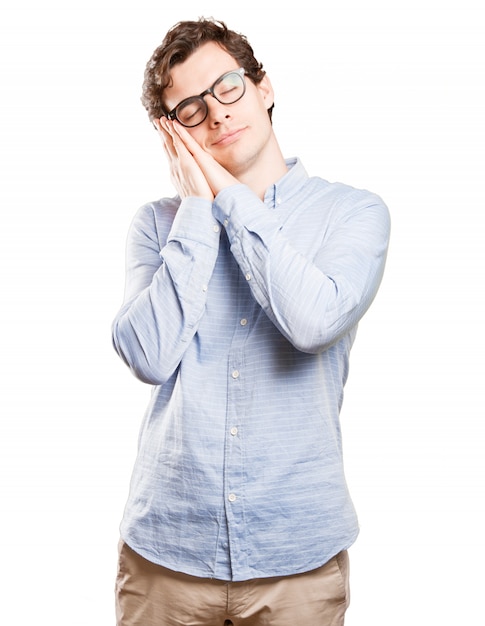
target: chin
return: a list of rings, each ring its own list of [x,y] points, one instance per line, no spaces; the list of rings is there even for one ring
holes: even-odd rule
[[[238,178],[244,174],[255,165],[257,161],[258,153],[251,152],[247,154],[241,154],[241,150],[236,150],[235,158],[230,158],[229,155],[225,158],[221,158],[221,154],[216,160],[219,164],[232,174],[234,177]]]
[[[236,160],[228,158],[224,158],[219,155],[219,157],[214,156],[215,160],[226,170],[233,175],[237,177],[237,172],[244,168],[243,167],[239,160]]]

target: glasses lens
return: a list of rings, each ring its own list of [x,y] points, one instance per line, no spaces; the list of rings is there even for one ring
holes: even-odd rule
[[[214,84],[213,88],[209,89],[201,96],[194,96],[183,101],[175,108],[175,117],[181,124],[187,127],[194,127],[201,123],[206,119],[208,111],[207,104],[204,97],[210,93],[222,104],[231,104],[236,102],[244,95],[246,87],[242,73],[238,70],[224,75]]]
[[[201,123],[205,118],[207,114],[207,106],[203,98],[197,96],[197,97],[190,98],[182,102],[176,109],[176,117],[179,122],[185,126],[192,127]]]
[[[214,94],[218,101],[224,104],[231,104],[237,101],[244,95],[245,89],[245,84],[243,76],[237,72],[231,72],[222,77],[221,78],[214,87]]]

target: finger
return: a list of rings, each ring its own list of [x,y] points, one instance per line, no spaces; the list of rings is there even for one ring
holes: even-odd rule
[[[167,123],[165,118],[160,118],[162,119],[155,119],[153,120],[153,124],[161,138],[165,140],[169,137],[171,137],[171,133],[169,127],[168,129]]]
[[[174,132],[195,161],[196,161],[215,196],[222,189],[238,182],[236,178],[219,163],[215,160],[213,156],[203,148],[183,126],[176,122],[171,124]],[[178,143],[174,137],[177,148]]]
[[[200,146],[190,134],[180,123],[176,122],[171,123],[172,136],[174,136],[180,140],[191,154],[194,155],[202,150]]]
[[[166,140],[167,136],[169,136],[169,134],[166,129],[164,122],[165,117],[161,119],[155,119],[153,120],[153,124],[158,133],[161,138],[161,139]]]
[[[153,124],[157,131],[162,141],[163,146],[166,153],[169,158],[177,157],[177,151],[174,145],[173,138],[172,134],[169,129],[166,122],[166,118],[162,118],[160,119],[154,119]]]
[[[179,133],[175,123],[167,120],[166,123],[166,128],[177,156],[182,160],[186,161],[187,159],[192,160],[194,154],[193,149],[193,144],[198,145],[195,141],[183,127],[177,123],[178,127],[182,128],[183,133]],[[192,148],[189,150],[189,144],[192,144]]]

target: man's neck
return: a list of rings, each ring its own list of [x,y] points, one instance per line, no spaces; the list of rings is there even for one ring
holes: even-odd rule
[[[284,158],[276,139],[273,134],[272,141],[268,143],[267,148],[262,155],[261,153],[257,160],[242,171],[234,174],[240,183],[247,185],[260,199],[264,198],[265,193],[269,186],[273,184],[287,173],[288,169]]]

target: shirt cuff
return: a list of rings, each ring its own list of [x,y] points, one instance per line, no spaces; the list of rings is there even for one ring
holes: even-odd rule
[[[255,233],[262,239],[273,236],[279,227],[278,223],[273,214],[263,202],[246,185],[238,184],[223,189],[215,198],[212,209],[214,217],[224,226],[231,242],[234,238],[239,238],[243,230]]]
[[[189,240],[209,246],[217,246],[219,241],[220,225],[214,217],[211,210],[212,203],[207,199],[196,197],[188,197],[183,199],[177,211],[168,236],[167,242],[179,240]]]

